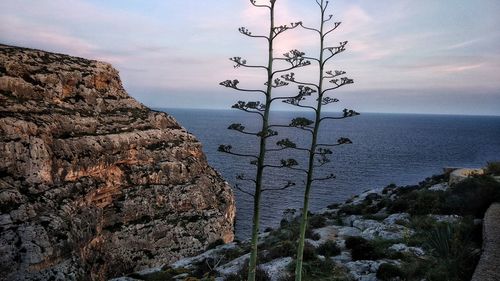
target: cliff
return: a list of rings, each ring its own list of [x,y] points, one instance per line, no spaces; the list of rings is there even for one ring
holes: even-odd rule
[[[208,165],[200,143],[169,115],[150,110],[129,96],[123,88],[118,73],[110,64],[36,50],[0,45],[0,280],[102,280],[136,270],[168,263],[203,250],[210,243],[219,239],[229,242],[233,239],[233,227],[235,208],[232,190],[219,174]]]

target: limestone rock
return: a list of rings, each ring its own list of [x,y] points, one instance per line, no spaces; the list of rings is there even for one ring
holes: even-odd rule
[[[209,166],[199,141],[167,114],[150,110],[132,98],[125,92],[116,70],[106,63],[40,51],[0,45],[0,192],[0,280],[102,280],[145,268],[158,266],[201,251],[210,243],[219,239],[229,242],[233,239],[233,224],[235,213],[233,193],[221,176]]]
[[[364,260],[358,261],[352,261],[345,264],[348,269],[349,269],[351,274],[356,281],[377,281],[376,274],[378,269],[383,262],[378,261]]]
[[[277,259],[276,259],[264,264],[260,265],[260,268],[267,272],[270,278],[270,281],[279,281],[288,276],[287,270],[287,266],[294,260],[290,257],[285,257]]]
[[[455,170],[450,173],[449,182],[450,186],[458,183],[468,178],[469,177],[476,175],[481,175],[485,174],[483,169],[465,168],[461,168]]]
[[[438,222],[453,223],[455,223],[461,220],[462,218],[461,216],[457,215],[429,215],[431,218]]]
[[[396,224],[406,224],[410,223],[410,214],[406,213],[395,213],[397,214],[392,214],[386,218],[384,219],[384,223],[391,225]]]
[[[430,187],[429,190],[434,191],[446,191],[449,187],[447,183],[440,183],[436,184]]]
[[[418,247],[410,247],[402,243],[397,243],[399,244],[394,244],[390,247],[387,249],[392,250],[397,252],[410,253],[418,257],[424,256],[425,255],[425,251],[422,248]]]

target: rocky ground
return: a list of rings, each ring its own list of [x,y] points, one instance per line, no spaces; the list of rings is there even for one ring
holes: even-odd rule
[[[470,280],[481,251],[481,239],[482,217],[487,207],[495,200],[500,200],[500,185],[492,176],[477,175],[455,182],[455,176],[446,175],[434,176],[414,186],[397,187],[393,185],[367,191],[341,204],[334,204],[317,213],[311,215],[304,258],[304,280],[349,280],[366,281],[389,280]],[[137,273],[117,280],[245,280],[249,246],[247,240],[217,246],[197,256],[180,260],[172,264]],[[260,235],[258,280],[284,281],[293,279],[295,244],[298,234],[298,218],[293,210],[287,210],[279,228],[266,231]],[[454,185],[449,185],[450,179]]]

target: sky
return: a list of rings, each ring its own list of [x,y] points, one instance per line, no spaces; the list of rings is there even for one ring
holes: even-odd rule
[[[235,69],[228,58],[238,56],[245,58],[249,64],[266,64],[266,44],[264,40],[248,38],[238,32],[239,27],[245,26],[254,34],[265,34],[268,16],[266,10],[253,7],[248,0],[148,0],[1,0],[0,5],[0,43],[45,50],[109,62],[120,71],[121,78],[127,92],[147,106],[171,108],[200,108],[219,109],[228,108],[238,100],[259,100],[259,95],[239,93],[217,85],[225,79],[239,79],[243,88],[262,88],[266,73],[240,68]],[[333,46],[342,41],[348,41],[347,50],[334,58],[327,68],[334,70],[344,70],[356,83],[343,87],[332,94],[342,102],[331,106],[332,111],[351,108],[361,112],[427,113],[440,114],[500,115],[500,1],[496,0],[378,0],[330,0],[329,12],[341,25],[326,41]],[[319,10],[314,0],[276,0],[276,20],[278,25],[301,21],[308,26],[317,26],[319,22]],[[278,38],[275,47],[275,55],[279,56],[291,49],[299,49],[311,56],[317,56],[319,46],[314,34],[305,30],[295,29]],[[295,72],[301,80],[314,81],[316,68],[312,66]],[[275,93],[279,95],[295,95],[297,88],[289,86]],[[279,110],[293,109],[283,104],[275,107]]]

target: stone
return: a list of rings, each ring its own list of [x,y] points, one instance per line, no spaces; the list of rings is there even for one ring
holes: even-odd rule
[[[349,269],[351,275],[353,276],[354,280],[359,281],[378,281],[376,274],[381,264],[390,263],[390,264],[399,265],[399,262],[392,260],[379,260],[375,261],[369,260],[360,260],[348,262],[344,265]]]
[[[462,168],[454,170],[450,173],[449,180],[449,185],[451,186],[456,184],[474,175],[482,175],[484,174],[484,170],[480,168],[479,169],[475,168]]]
[[[373,220],[366,220],[360,219],[353,222],[353,227],[357,228],[361,230],[361,237],[369,240],[378,239],[392,240],[401,239],[406,236],[410,236],[413,232],[412,230],[403,226],[396,224],[387,224],[383,223]]]
[[[224,251],[236,248],[237,247],[235,242],[225,244],[217,247],[213,249],[208,250],[198,255],[184,258],[177,261],[171,264],[170,263],[170,267],[175,268],[192,268],[198,263],[202,262],[207,259],[217,259]]]
[[[358,228],[352,227],[339,227],[338,231],[337,233],[339,237],[347,237],[351,236],[353,237],[357,236],[361,236],[361,232]]]
[[[383,190],[383,188],[378,188],[374,189],[368,190],[360,194],[351,198],[351,203],[349,204],[356,205],[361,204],[366,199],[377,200],[381,198],[382,198]]]
[[[357,220],[363,219],[363,216],[359,215],[348,215],[350,216],[343,217],[342,220],[343,224],[352,227],[354,222]]]
[[[410,214],[406,213],[395,213],[397,214],[392,214],[386,218],[385,218],[383,222],[386,224],[392,225],[397,224],[408,224],[410,221]]]
[[[148,109],[127,94],[122,85],[117,70],[107,63],[29,49],[0,45],[0,181],[0,280],[104,280],[151,267],[157,267],[200,252],[215,240],[232,241],[235,212],[234,196],[228,183],[208,164],[200,142],[190,134],[170,115]]]
[[[449,187],[447,183],[440,183],[436,184],[430,187],[429,190],[434,191],[446,191]]]
[[[345,266],[349,269],[350,273],[356,281],[379,281],[376,277],[376,273],[382,262],[380,261],[362,260],[357,261],[346,262]]]
[[[337,263],[346,263],[352,261],[352,257],[350,251],[342,251],[341,254],[333,257],[331,258]]]
[[[458,215],[432,215],[428,215],[437,222],[455,223],[462,219],[462,217]]]
[[[314,233],[319,235],[320,239],[318,240],[306,239],[308,243],[316,247],[325,242],[329,240],[335,240],[337,236],[338,228],[338,226],[334,225],[329,225],[321,228],[313,229]]]
[[[394,244],[387,249],[395,251],[397,252],[410,253],[416,256],[416,257],[420,257],[425,255],[425,251],[422,248],[418,247],[410,247],[402,243],[397,243],[399,244]]]
[[[406,237],[409,237],[414,234],[414,231],[408,228],[404,227],[383,227],[381,228],[371,228],[364,231],[363,232],[361,236],[362,237],[369,240],[377,239],[390,240],[397,240],[402,239]]]
[[[215,269],[221,276],[227,276],[233,274],[237,274],[244,266],[244,265],[248,263],[250,257],[250,253],[241,256],[225,264],[220,266]]]
[[[260,265],[260,268],[266,271],[270,277],[270,281],[278,281],[287,276],[287,266],[294,260],[290,257],[284,257],[282,258],[276,259],[266,263]]]
[[[109,279],[109,281],[140,281],[140,279],[137,279],[129,277],[119,277],[117,278]]]

